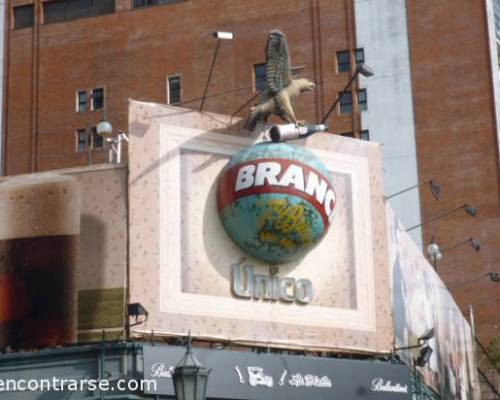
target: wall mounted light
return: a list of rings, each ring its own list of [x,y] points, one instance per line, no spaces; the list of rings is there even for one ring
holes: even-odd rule
[[[413,226],[409,228],[406,230],[407,232],[422,226],[429,223],[437,220],[449,215],[462,209],[464,209],[466,213],[472,217],[475,217],[477,214],[477,209],[471,205],[466,203],[458,207],[448,211],[444,212],[421,223]]]

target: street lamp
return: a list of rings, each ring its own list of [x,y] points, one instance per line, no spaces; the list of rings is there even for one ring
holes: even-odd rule
[[[235,36],[233,32],[216,31],[212,34],[217,40],[217,45],[216,45],[211,65],[205,87],[204,92],[200,106],[199,110],[200,112],[203,110],[208,91],[209,86],[213,73],[218,53],[220,46],[221,40],[233,40]]]
[[[175,368],[173,378],[176,400],[205,400],[208,377],[211,370],[204,368],[203,366],[194,355],[191,348],[191,338],[189,335],[186,352]]]
[[[411,227],[406,230],[407,232],[417,228],[434,221],[442,218],[462,209],[464,209],[467,214],[472,217],[475,217],[477,214],[477,209],[471,205],[466,203],[458,207],[448,211],[442,213],[423,222],[419,224],[415,225]]]
[[[386,200],[399,195],[415,188],[428,184],[430,189],[431,193],[435,200],[438,200],[441,192],[441,188],[438,184],[435,179],[429,179],[431,180],[421,182],[417,184],[387,196],[386,195]]]
[[[434,237],[432,237],[431,241],[427,247],[427,252],[432,257],[434,269],[437,269],[437,261],[442,259],[444,253],[449,251],[455,248],[465,244],[470,243],[471,247],[477,252],[479,252],[481,247],[479,239],[470,238],[461,242],[457,243],[442,250],[440,248],[438,244],[434,241]]]
[[[124,141],[129,142],[128,137],[126,133],[120,130],[119,129],[117,137],[112,137],[113,132],[113,128],[111,123],[106,120],[102,120],[97,124],[96,130],[97,134],[103,137],[106,141],[111,143],[111,148],[109,152],[109,162],[119,164],[121,163],[122,155],[122,142]]]

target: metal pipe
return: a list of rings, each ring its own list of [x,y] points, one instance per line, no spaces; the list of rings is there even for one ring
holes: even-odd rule
[[[415,225],[411,227],[406,230],[407,232],[422,226],[426,224],[434,221],[444,217],[466,207],[466,203],[456,208],[443,213],[429,219],[419,224]]]
[[[215,64],[219,49],[220,45],[221,39],[218,39],[211,65],[204,92],[202,100],[199,111],[201,112],[203,109],[205,103],[206,97],[213,72]]]
[[[360,72],[357,68],[355,72],[347,84],[344,88],[340,93],[331,107],[322,119],[320,124],[324,124],[334,110],[336,106],[339,102],[341,98],[341,95],[344,94],[351,85],[357,76]]]

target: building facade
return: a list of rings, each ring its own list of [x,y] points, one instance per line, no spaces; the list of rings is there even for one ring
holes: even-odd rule
[[[108,119],[116,129],[128,130],[128,98],[199,108],[217,43],[212,34],[216,30],[235,32],[235,40],[221,42],[203,110],[232,115],[252,97],[262,79],[263,48],[269,29],[278,28],[287,34],[293,65],[307,65],[301,74],[317,82],[317,91],[304,95],[296,109],[299,118],[317,122],[325,114],[355,70],[356,62],[365,62],[374,68],[375,77],[359,79],[339,104],[328,124],[332,133],[383,143],[385,194],[389,195],[434,177],[442,187],[441,199],[435,201],[426,186],[394,197],[389,201],[406,227],[412,227],[468,203],[478,208],[477,216],[472,220],[461,210],[411,231],[414,239],[425,249],[432,237],[446,252],[436,268],[465,312],[469,304],[475,305],[477,333],[484,342],[499,334],[498,291],[486,277],[462,286],[464,282],[497,270],[500,218],[498,187],[498,66],[494,15],[498,7],[489,0],[456,4],[454,0],[409,2],[401,0],[305,1],[253,1],[215,0],[159,1],[151,0],[51,1],[9,0],[8,9],[6,88],[3,152],[4,173],[10,175],[107,161],[107,144],[92,132],[98,121]],[[470,238],[482,241],[479,254],[467,245],[455,246]],[[236,114],[245,117],[246,107]]]

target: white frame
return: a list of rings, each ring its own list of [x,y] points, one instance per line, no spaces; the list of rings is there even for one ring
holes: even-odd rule
[[[159,167],[159,204],[168,204],[168,207],[160,207],[159,224],[159,250],[160,273],[159,290],[160,294],[159,307],[161,313],[171,313],[198,316],[279,323],[304,326],[349,329],[371,332],[376,332],[375,281],[375,267],[373,257],[369,162],[367,158],[323,151],[307,148],[320,157],[330,171],[351,175],[351,185],[353,205],[353,243],[357,309],[352,309],[290,304],[255,302],[244,301],[238,298],[186,293],[182,292],[181,285],[182,274],[181,255],[181,191],[180,160],[181,150],[196,150],[209,153],[230,156],[252,143],[251,139],[162,124],[159,130],[159,160],[164,154],[169,154],[169,159]]]

